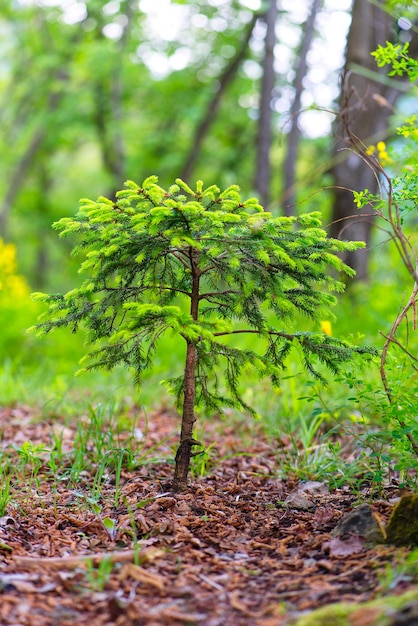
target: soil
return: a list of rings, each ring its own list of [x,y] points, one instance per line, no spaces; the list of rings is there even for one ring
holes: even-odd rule
[[[38,453],[39,462],[22,467],[22,455],[17,451],[28,441],[51,449],[51,435],[59,436],[63,457],[70,455],[79,424],[87,426],[87,417],[80,417],[77,425],[56,415],[44,415],[24,405],[0,408],[1,454],[16,466],[11,481],[10,501],[0,522],[0,625],[68,626],[80,625],[155,626],[162,624],[218,626],[282,626],[303,613],[336,602],[366,602],[386,593],[380,581],[389,564],[398,562],[409,550],[372,542],[346,529],[342,537],[334,534],[343,517],[360,504],[368,503],[379,527],[387,522],[397,494],[393,488],[372,500],[366,490],[354,493],[347,487],[331,491],[322,483],[299,484],[297,478],[280,479],[280,455],[287,443],[280,440],[268,440],[257,426],[205,423],[205,439],[216,442],[212,450],[212,460],[202,476],[191,476],[189,489],[175,496],[170,490],[173,467],[172,459],[177,439],[178,419],[171,411],[159,410],[149,418],[145,435],[137,429],[118,434],[121,445],[134,435],[141,463],[136,468],[122,470],[118,485],[114,468],[105,470],[98,489],[93,489],[97,466],[82,471],[77,484],[72,484],[61,470],[54,481],[48,451]],[[389,593],[401,594],[414,584],[401,576]]]

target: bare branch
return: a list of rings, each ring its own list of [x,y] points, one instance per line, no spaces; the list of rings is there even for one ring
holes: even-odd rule
[[[387,340],[395,344],[404,352],[406,353],[411,360],[418,362],[418,358],[414,356],[411,352],[406,349],[406,347],[401,344],[398,340],[393,337],[391,338],[387,335],[381,331],[380,330],[380,334]],[[412,367],[418,371],[418,369],[414,366]]]

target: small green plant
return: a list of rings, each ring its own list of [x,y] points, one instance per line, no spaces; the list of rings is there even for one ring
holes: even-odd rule
[[[13,447],[17,452],[19,456],[19,463],[23,469],[30,468],[30,481],[29,486],[32,486],[32,483],[37,481],[38,473],[45,461],[44,456],[45,453],[49,452],[48,448],[43,443],[36,444],[29,440],[22,443],[21,447],[13,446]]]
[[[418,549],[413,550],[408,552],[400,550],[394,562],[387,564],[385,568],[378,573],[379,584],[380,590],[384,593],[394,590],[399,584],[406,583],[413,584],[418,582]]]
[[[103,558],[96,567],[92,560],[86,560],[86,569],[85,576],[91,589],[98,592],[102,592],[105,588],[109,580],[115,565],[109,558]]]
[[[2,473],[0,476],[0,517],[4,516],[11,497],[10,490],[10,483],[11,479],[9,474],[6,475]]]
[[[121,475],[124,461],[129,464],[132,453],[131,451],[125,448],[116,448],[118,449],[109,450],[103,457],[99,464],[93,480],[92,493],[92,497],[95,498],[100,497],[102,485],[106,478],[108,470],[114,470],[115,476],[114,478],[115,484],[114,507],[118,507],[121,495],[120,486]]]
[[[372,55],[375,59],[378,67],[383,67],[387,65],[392,65],[392,70],[388,72],[388,76],[402,76],[406,74],[410,79],[412,83],[415,81],[418,74],[418,61],[410,56],[409,49],[409,42],[402,44],[394,44],[390,42],[386,42],[385,46],[379,45]]]
[[[103,515],[102,508],[99,502],[101,496],[93,492],[91,496],[89,496],[80,491],[74,491],[74,495],[76,495],[79,499],[87,504],[89,509],[94,513],[100,521],[104,529],[108,535],[111,541],[113,541],[117,535],[118,529],[117,520],[112,518],[107,515]]]
[[[215,444],[213,441],[210,445],[198,454],[193,457],[191,461],[191,472],[192,476],[197,476],[202,477],[208,474],[209,468],[213,466],[212,458],[212,450]]]
[[[317,364],[323,364],[335,372],[356,353],[364,354],[370,351],[322,333],[294,330],[299,315],[303,314],[318,322],[327,317],[336,298],[328,291],[343,291],[343,283],[328,274],[328,267],[351,276],[354,272],[334,253],[363,247],[361,242],[345,242],[329,239],[322,228],[319,212],[295,217],[274,217],[260,206],[256,199],[242,200],[237,186],[231,186],[222,192],[214,185],[204,189],[202,181],[197,181],[195,191],[179,179],[167,190],[158,185],[157,177],[151,176],[140,185],[130,181],[116,196],[116,201],[101,197],[96,201],[84,199],[75,217],[62,219],[54,225],[63,237],[77,233],[79,241],[73,252],[85,255],[79,271],[89,276],[80,286],[65,294],[34,294],[35,299],[48,303],[50,309],[36,327],[43,333],[68,325],[75,333],[83,325],[93,349],[84,358],[85,369],[99,368],[112,369],[117,363],[133,368],[138,384],[144,371],[152,366],[157,346],[166,334],[174,335],[185,349],[183,374],[167,382],[182,412],[180,443],[176,455],[173,489],[179,491],[185,489],[194,446],[200,445],[193,433],[197,409],[220,410],[233,407],[256,413],[245,401],[240,386],[241,375],[251,372],[268,377],[277,387],[288,355],[294,346],[298,347],[306,370],[317,379],[324,379]],[[239,338],[246,334],[258,336],[258,351],[240,347]]]
[[[74,444],[73,459],[70,470],[70,479],[76,484],[79,480],[80,474],[85,470],[89,463],[97,463],[99,467],[103,466],[103,474],[107,464],[105,460],[108,456],[110,451],[119,449],[119,433],[115,431],[116,427],[114,422],[115,418],[115,409],[112,405],[106,406],[99,402],[96,406],[88,405],[88,413],[89,419],[87,423],[80,423],[78,426]],[[97,476],[96,474],[95,484],[97,481]]]

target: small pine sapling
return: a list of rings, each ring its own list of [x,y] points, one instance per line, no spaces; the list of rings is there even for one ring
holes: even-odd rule
[[[151,367],[157,345],[167,331],[173,333],[187,346],[183,375],[171,381],[182,415],[180,441],[176,456],[173,491],[185,490],[194,445],[199,445],[194,436],[195,410],[202,406],[209,410],[235,407],[255,413],[242,396],[239,386],[240,375],[251,367],[258,375],[270,377],[273,385],[279,385],[286,358],[294,345],[299,346],[305,367],[313,376],[322,378],[315,363],[323,363],[334,372],[355,353],[367,353],[367,348],[352,346],[346,342],[319,332],[291,332],[292,323],[300,312],[317,321],[321,320],[336,299],[329,291],[342,291],[344,284],[327,273],[328,267],[348,275],[354,274],[334,253],[361,248],[360,242],[343,242],[328,238],[321,226],[320,214],[316,212],[295,217],[274,217],[260,206],[256,199],[242,200],[237,186],[231,186],[222,192],[214,185],[205,189],[199,180],[194,191],[180,179],[167,190],[158,185],[157,176],[151,176],[140,186],[130,180],[114,201],[101,197],[96,201],[83,199],[75,218],[63,218],[54,225],[62,237],[76,233],[81,239],[73,252],[84,254],[80,271],[88,276],[81,286],[63,295],[34,294],[36,298],[49,304],[49,310],[36,327],[41,333],[68,325],[75,333],[81,324],[87,331],[87,339],[93,349],[83,358],[85,369],[100,368],[110,369],[120,363],[134,369],[138,384],[145,369]],[[257,352],[231,343],[231,337],[253,333],[260,339]]]

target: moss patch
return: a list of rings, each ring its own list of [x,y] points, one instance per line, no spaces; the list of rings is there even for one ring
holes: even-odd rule
[[[291,626],[393,626],[418,624],[418,586],[401,595],[385,597],[361,604],[351,603],[342,603],[334,604],[318,609],[291,622]]]
[[[418,494],[403,496],[395,506],[392,512],[386,527],[387,543],[399,546],[418,546]]]

